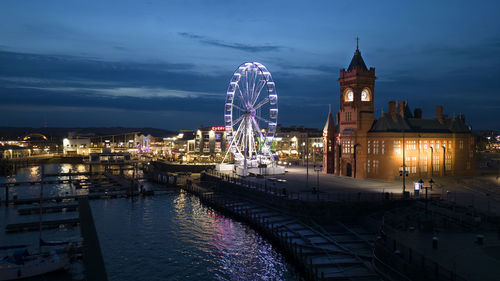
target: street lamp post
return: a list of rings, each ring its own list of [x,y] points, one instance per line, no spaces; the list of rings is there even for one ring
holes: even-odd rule
[[[433,146],[430,146],[431,152],[431,176],[433,176],[434,169],[433,162]]]
[[[434,182],[431,177],[431,179],[429,181],[430,186],[423,186],[424,182],[421,178],[418,182],[420,184],[421,188],[425,188],[425,213],[427,217],[428,209],[428,189],[429,187],[432,191],[432,187],[434,183]]]
[[[322,169],[322,165],[314,165],[314,169],[317,173],[317,180],[316,191],[319,192],[319,173]]]
[[[354,178],[356,178],[357,174],[357,147],[361,145],[359,143],[354,145]]]
[[[304,159],[305,157],[306,167],[306,189],[308,189],[309,185],[308,186],[309,172],[309,166],[308,155],[309,157],[308,148],[308,139],[306,136],[306,142],[304,142],[303,141],[302,146],[306,148],[302,150],[305,151],[306,156],[302,158]]]
[[[403,131],[403,139],[402,144],[403,166],[403,170],[402,174],[403,178],[403,196],[404,198],[406,194],[405,191],[406,191],[405,188],[406,176],[407,178],[408,174],[406,170],[405,159],[405,140],[404,129]],[[401,173],[400,174],[401,176]]]
[[[405,196],[405,187],[406,177],[410,176],[407,174],[409,174],[407,170],[406,171],[406,166],[403,160],[403,165],[399,172],[400,177],[402,177],[403,181],[403,196]]]

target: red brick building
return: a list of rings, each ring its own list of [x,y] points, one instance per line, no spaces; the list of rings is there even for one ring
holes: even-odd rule
[[[435,119],[422,119],[422,110],[418,108],[412,112],[407,102],[389,102],[389,112],[384,112],[376,120],[374,114],[375,84],[376,77],[374,68],[367,68],[358,47],[348,68],[340,70],[340,107],[336,117],[337,121],[335,125],[330,111],[323,135],[324,140],[323,167],[323,172],[358,178],[374,178],[392,180],[400,177],[400,171],[405,167],[409,177],[416,178],[428,178],[438,176],[468,174],[474,172],[475,165],[474,140],[470,127],[466,125],[464,115],[449,117],[443,114],[443,106],[437,106]]]

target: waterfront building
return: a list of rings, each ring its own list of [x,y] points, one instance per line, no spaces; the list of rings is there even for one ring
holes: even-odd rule
[[[63,139],[63,150],[65,154],[71,154],[88,155],[91,153],[99,153],[103,151],[103,149],[109,149],[113,152],[127,152],[135,155],[138,154],[145,154],[150,153],[154,145],[161,146],[162,138],[156,138],[149,134],[143,134],[139,132],[132,132],[128,133],[97,136],[90,134],[80,135],[73,133],[69,133],[67,138]],[[155,149],[156,153],[158,153],[159,149]]]
[[[197,130],[195,134],[194,139],[188,140],[188,153],[190,161],[203,162],[218,162],[222,161],[223,154],[226,150],[228,145],[226,141],[226,135],[224,126],[213,126],[211,127],[202,127]]]
[[[67,155],[68,154],[85,155],[89,155],[90,151],[90,138],[86,137],[78,136],[70,136],[70,137],[63,139],[63,153]]]
[[[278,124],[276,131],[276,136],[272,148],[280,160],[289,162],[293,162],[297,164],[303,164],[307,159],[310,162],[314,163],[322,160],[322,151],[323,143],[321,130],[314,128],[306,128],[303,126],[296,127],[298,126],[284,127]]]
[[[106,150],[101,153],[90,153],[89,155],[89,159],[88,163],[95,164],[123,164],[130,163],[131,161],[131,154],[127,152],[113,152],[107,151]]]
[[[194,146],[195,130],[181,130],[179,134],[176,136],[164,138],[164,145],[169,148],[167,149],[168,153],[164,157],[169,161],[188,161],[189,144],[191,145],[191,149],[194,150]]]
[[[323,156],[324,172],[339,175],[360,178],[374,178],[392,180],[399,178],[403,170],[412,178],[428,178],[436,176],[470,174],[474,172],[475,166],[475,160],[474,137],[471,132],[471,128],[466,124],[464,115],[450,117],[443,114],[443,106],[437,106],[435,118],[422,118],[422,110],[418,108],[412,112],[407,102],[389,102],[389,112],[383,112],[377,120],[374,115],[375,85],[375,68],[368,69],[357,47],[348,69],[340,69],[340,76],[338,80],[340,84],[340,107],[336,116],[337,122],[335,127],[328,124],[332,121],[329,116],[323,135],[325,143],[334,141],[334,145],[325,147]]]
[[[23,158],[31,156],[31,150],[28,148],[22,146],[5,144],[6,145],[0,145],[0,159],[16,159]]]

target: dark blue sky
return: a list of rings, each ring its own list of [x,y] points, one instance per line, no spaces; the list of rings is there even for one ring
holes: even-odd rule
[[[279,124],[323,127],[330,102],[335,112],[338,108],[339,87],[337,80],[340,68],[347,68],[355,48],[355,37],[360,36],[360,49],[367,65],[376,68],[375,106],[377,114],[392,100],[408,100],[411,108],[422,107],[425,117],[434,117],[436,104],[444,105],[445,115],[464,113],[474,129],[500,129],[498,118],[500,110],[500,23],[498,19],[499,1],[212,1],[208,0],[192,1],[0,1],[0,126],[43,126],[45,120],[49,126],[105,126],[156,127],[170,129],[195,128],[201,125],[219,125],[223,123],[223,105],[228,81],[237,66],[246,61],[258,61],[266,65],[273,75],[278,90],[280,111]]]

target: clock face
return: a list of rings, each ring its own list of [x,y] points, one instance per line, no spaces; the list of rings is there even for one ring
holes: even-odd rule
[[[352,102],[353,100],[353,91],[349,91],[346,95],[346,101],[348,102]]]
[[[369,94],[367,90],[363,90],[361,94],[361,100],[364,101],[369,101]]]

